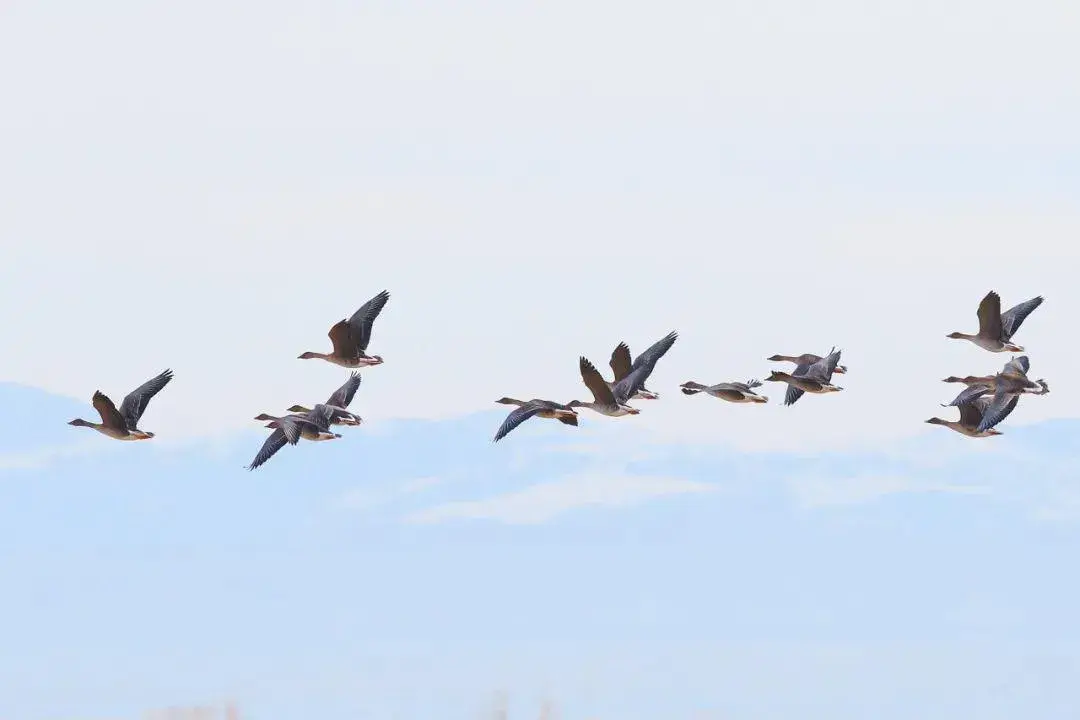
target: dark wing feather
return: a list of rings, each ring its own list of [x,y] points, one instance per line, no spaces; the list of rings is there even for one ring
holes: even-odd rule
[[[828,355],[811,364],[803,374],[807,377],[826,382],[830,381],[840,357],[841,353],[833,348]]]
[[[249,470],[253,470],[259,467],[283,447],[288,443],[284,429],[278,428],[273,431],[266,440],[252,462],[248,467]]]
[[[625,343],[620,343],[614,350],[611,356],[609,364],[614,374],[614,381],[617,382],[624,378],[630,373],[632,368],[630,351]]]
[[[1003,334],[1003,339],[1008,340],[1018,331],[1021,325],[1028,315],[1041,305],[1044,299],[1041,295],[1021,303],[1011,308],[1001,315],[1001,322]]]
[[[92,400],[92,404],[99,414],[104,425],[121,430],[129,429],[127,424],[122,414],[118,412],[111,399],[99,391],[95,391]]]
[[[784,405],[792,405],[806,392],[795,386],[789,384],[785,394]]]
[[[360,373],[353,372],[345,383],[331,395],[326,404],[343,408],[347,408],[352,401],[361,381]]]
[[[301,437],[302,427],[302,420],[303,416],[287,416],[280,421],[279,427],[282,431],[288,443],[295,446]]]
[[[120,414],[125,418],[129,428],[135,428],[139,420],[143,414],[150,400],[172,380],[172,370],[167,370],[138,387],[124,398],[119,409]]]
[[[981,420],[977,427],[977,432],[983,432],[994,427],[1005,419],[1014,410],[1019,399],[1019,394],[1014,394],[998,393],[994,398],[984,412]]]
[[[347,320],[344,319],[337,322],[329,331],[328,335],[333,345],[333,354],[339,357],[347,358],[356,357],[357,353],[356,343],[353,337]]]
[[[668,352],[678,337],[677,332],[672,331],[641,353],[634,361],[631,367],[631,371],[647,366],[651,369],[663,355]]]
[[[793,385],[789,384],[785,394],[784,405],[793,405],[801,396],[805,394],[805,391]],[[796,366],[795,370],[791,374],[794,376],[802,376],[806,374],[814,363],[803,363]]]
[[[652,370],[652,366],[645,365],[634,370],[626,377],[614,385],[612,389],[613,395],[618,402],[624,403],[635,395],[635,393],[643,387],[646,379]]]
[[[802,376],[806,374],[816,361],[812,362],[805,362],[797,365],[791,374],[793,376]],[[818,361],[822,360],[819,357]]]
[[[390,296],[389,291],[383,290],[359,308],[348,320],[352,335],[360,352],[365,352],[369,343],[372,331],[373,323],[386,304]]]
[[[612,393],[621,403],[634,396],[636,392],[642,388],[654,369],[659,359],[668,352],[678,337],[677,332],[671,332],[663,338],[655,343],[635,359],[630,374],[616,383]]]
[[[573,426],[578,426],[578,415],[559,415],[557,418],[561,423]]]
[[[514,409],[505,419],[498,429],[492,441],[497,442],[523,422],[534,416],[543,409],[543,405],[534,401],[530,401]]]
[[[613,404],[615,401],[612,389],[608,387],[603,378],[593,364],[583,356],[579,356],[579,369],[584,383],[593,395],[595,402],[602,404]]]
[[[316,404],[312,410],[303,416],[305,422],[310,423],[323,432],[329,432],[330,426],[330,421],[333,415],[333,409],[324,404]]]
[[[1028,356],[1024,355],[1012,359],[1004,365],[1002,372],[1026,376],[1030,366],[1030,362]]]
[[[979,334],[993,338],[1001,338],[1003,331],[1000,307],[1000,296],[994,291],[990,291],[980,303],[977,313],[979,324]]]
[[[992,390],[987,385],[974,385],[964,389],[948,404],[944,407],[953,406],[961,406],[972,403]]]
[[[985,397],[981,397],[971,402],[959,405],[960,417],[960,422],[964,427],[976,428],[982,419],[984,411],[990,399]]]

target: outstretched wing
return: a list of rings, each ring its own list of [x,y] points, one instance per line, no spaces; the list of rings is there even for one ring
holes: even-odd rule
[[[117,410],[111,399],[99,391],[95,391],[92,400],[92,405],[98,413],[104,425],[121,430],[128,429],[125,419]]]
[[[794,404],[801,396],[805,394],[805,391],[793,385],[789,384],[785,394],[784,405],[789,406]],[[795,369],[791,374],[794,376],[801,376],[806,375],[814,363],[803,363],[797,365]]]
[[[987,397],[980,397],[969,403],[965,403],[958,406],[960,413],[960,422],[963,426],[975,429],[981,421],[986,407],[989,405],[991,398]]]
[[[630,352],[627,345],[622,341],[614,350],[611,356],[609,364],[614,374],[614,382],[618,382],[624,378],[630,373],[632,368]]]
[[[1029,370],[1030,364],[1028,356],[1024,355],[1012,359],[1004,365],[1002,372],[1025,376]]]
[[[990,291],[981,301],[977,311],[980,329],[978,334],[993,338],[1002,338],[1003,328],[1000,307],[1000,296],[994,291]]]
[[[333,414],[333,409],[324,404],[316,404],[312,410],[303,416],[305,421],[313,425],[323,432],[329,432],[331,419]]]
[[[1019,394],[997,393],[984,412],[981,420],[977,427],[977,432],[983,432],[994,427],[1005,419],[1014,410],[1019,399]]]
[[[631,371],[647,366],[651,369],[662,356],[668,352],[678,337],[677,331],[672,331],[641,353],[634,361],[631,367]]]
[[[260,466],[287,444],[288,440],[283,429],[279,428],[274,430],[266,440],[252,462],[248,467],[249,470],[254,470]]]
[[[349,318],[348,323],[351,334],[360,352],[366,352],[370,339],[374,321],[385,306],[390,296],[389,291],[383,290],[363,305]]]
[[[635,395],[637,391],[641,389],[653,371],[658,360],[668,352],[678,337],[677,332],[673,331],[655,343],[636,358],[628,375],[617,382],[612,389],[614,397],[619,401],[624,402]]]
[[[1017,332],[1028,315],[1041,305],[1044,299],[1041,295],[1021,303],[1013,307],[1001,314],[1001,323],[1003,334],[1003,339],[1008,340]]]
[[[497,442],[522,423],[535,415],[543,409],[543,405],[534,401],[530,401],[514,409],[505,419],[498,429],[492,441]]]
[[[832,376],[839,360],[841,352],[833,348],[828,355],[811,364],[805,372],[805,376],[827,382],[831,381]]]
[[[985,385],[974,385],[964,389],[948,404],[944,407],[953,406],[961,406],[972,403],[990,392],[991,388]]]
[[[143,414],[150,400],[172,380],[172,371],[168,369],[157,376],[144,383],[126,396],[120,405],[119,412],[124,418],[129,428],[136,428],[139,420]]]
[[[282,431],[288,443],[295,446],[301,437],[302,427],[302,423],[306,422],[303,415],[295,416],[287,416],[281,420],[279,427]]]
[[[357,352],[356,343],[353,337],[347,320],[343,319],[333,325],[327,335],[333,344],[333,354],[339,357],[348,358],[357,357]]]
[[[584,383],[593,395],[595,402],[602,404],[612,404],[615,400],[612,390],[608,386],[599,372],[591,362],[583,356],[579,356],[579,369]]]
[[[361,378],[359,372],[352,372],[345,383],[330,396],[326,404],[343,408],[347,408],[352,401],[357,390],[361,382]]]

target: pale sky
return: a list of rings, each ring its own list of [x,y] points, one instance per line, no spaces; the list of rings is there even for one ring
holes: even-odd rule
[[[107,2],[0,5],[0,325],[0,400],[19,421],[0,452],[4,515],[17,520],[31,496],[46,504],[34,541],[8,528],[2,543],[21,560],[11,585],[52,551],[56,567],[144,573],[157,527],[134,520],[114,477],[143,480],[195,513],[212,512],[217,491],[252,504],[248,531],[195,519],[170,540],[192,564],[200,541],[249,563],[288,551],[292,569],[315,547],[354,562],[352,545],[378,546],[388,532],[425,572],[440,565],[437,544],[450,542],[453,563],[483,563],[489,540],[517,549],[559,593],[598,602],[558,581],[558,566],[588,572],[569,544],[553,545],[566,522],[601,563],[623,564],[652,531],[768,512],[763,526],[779,533],[793,516],[814,518],[781,533],[793,546],[865,541],[867,556],[934,523],[940,543],[967,542],[942,517],[977,535],[994,523],[999,539],[1067,562],[1080,502],[1050,446],[1071,442],[1080,390],[1072,382],[1080,259],[1079,8],[1065,2],[733,2],[615,3],[205,2]],[[1008,358],[944,336],[977,330],[976,306],[989,289],[1008,307],[1039,294],[1047,298],[1015,336],[1052,393],[1022,400],[996,439],[972,441],[923,422],[956,394],[942,377],[995,372]],[[327,330],[384,287],[392,293],[368,348],[387,362],[364,372],[355,407],[366,423],[331,447],[287,448],[256,474],[240,474],[262,440],[254,415],[320,401],[344,381],[345,370],[296,355],[330,349]],[[609,420],[583,409],[579,429],[531,420],[493,448],[489,440],[506,409],[495,398],[589,399],[576,367],[582,353],[607,375],[610,351],[624,340],[634,355],[673,329],[681,336],[647,383],[662,398],[637,403],[642,415]],[[679,394],[678,384],[766,378],[771,354],[825,353],[841,347],[844,391],[782,407],[784,385],[765,383],[766,406],[741,406]],[[95,416],[89,400],[97,388],[116,400],[168,366],[176,378],[150,405],[141,426],[158,434],[151,443],[121,444],[63,423]],[[725,576],[714,535],[690,530],[644,570],[664,571],[670,584],[637,619],[679,613],[681,571]],[[748,652],[823,659],[832,639],[806,646],[799,621],[744,639]],[[404,643],[433,667],[451,666],[466,637],[444,637],[431,653],[420,650],[431,616],[413,626],[400,614],[383,641]],[[688,677],[701,675],[712,647],[683,645],[678,627],[657,621],[657,640],[640,639],[641,652],[678,652]],[[381,517],[374,530],[308,539],[326,505],[340,518]],[[287,615],[287,650],[347,670]],[[19,696],[9,716],[50,719],[61,709],[48,694]],[[566,664],[559,656],[534,628],[519,636],[521,660]],[[464,704],[498,689],[496,654],[483,656]],[[814,591],[824,608],[856,581],[830,564]],[[745,712],[771,718],[752,693],[776,693],[766,670],[742,684]],[[36,687],[76,687],[80,668],[51,669],[44,654]],[[1033,597],[1001,594],[1008,583],[979,590],[1019,613],[1036,611]],[[102,711],[166,701],[99,690]],[[877,717],[898,690],[885,680],[862,688]],[[688,719],[713,693],[705,679],[681,689]],[[868,630],[843,626],[865,657],[889,655]],[[572,637],[590,622],[565,606],[550,622]],[[606,718],[625,717],[607,685],[590,696]],[[755,525],[723,539],[753,559]],[[149,646],[128,649],[122,660],[153,675]],[[287,549],[262,548],[279,523],[298,534]],[[821,718],[865,717],[816,695]],[[937,701],[913,691],[908,716],[930,717]],[[615,653],[607,638],[582,638],[581,655]],[[687,628],[709,625],[708,602],[687,608]],[[333,563],[279,583],[324,583]],[[863,541],[853,532],[881,512],[890,520]],[[66,575],[41,585],[75,604]],[[226,692],[241,662],[206,680]],[[927,649],[924,657],[979,653],[960,645]],[[540,593],[521,612],[540,618],[551,599]],[[299,599],[292,613],[318,612],[318,593]],[[394,573],[386,565],[383,603],[394,608]],[[252,689],[268,717],[292,717]],[[383,712],[425,716],[389,698]],[[277,503],[277,521],[257,517],[254,508]],[[93,561],[77,553],[82,546],[112,548]],[[380,661],[380,647],[364,647],[364,663]],[[983,716],[959,694],[956,711]],[[908,593],[925,582],[911,566]]]

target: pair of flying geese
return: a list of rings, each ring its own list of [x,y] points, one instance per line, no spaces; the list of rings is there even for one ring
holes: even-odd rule
[[[959,407],[960,421],[950,421],[935,417],[928,419],[927,423],[945,426],[968,437],[976,438],[989,437],[1004,434],[994,428],[1013,412],[1021,396],[1025,394],[1042,395],[1050,391],[1044,379],[1032,381],[1027,374],[1030,368],[1030,359],[1026,354],[1007,361],[1001,371],[993,375],[957,377],[952,375],[943,381],[950,383],[960,383],[966,386],[946,407]],[[1000,296],[992,290],[983,299],[978,308],[979,332],[972,334],[953,332],[947,338],[966,340],[990,352],[1023,352],[1024,348],[1011,341],[1026,318],[1043,303],[1044,297],[1038,296],[1021,303],[1002,313]]]
[[[333,425],[352,426],[361,425],[362,419],[347,409],[361,382],[357,369],[383,364],[383,357],[367,353],[374,322],[390,298],[389,293],[384,290],[365,303],[350,317],[335,323],[327,334],[333,346],[331,353],[305,352],[298,359],[321,359],[344,368],[354,370],[343,385],[323,403],[316,404],[311,408],[294,404],[283,417],[262,413],[255,420],[267,421],[266,428],[273,430],[248,468],[253,470],[261,465],[287,444],[294,445],[302,438],[312,441],[336,439],[342,436],[330,430]],[[154,433],[139,429],[138,424],[150,400],[172,380],[172,370],[167,370],[129,393],[117,409],[111,399],[99,390],[93,394],[92,404],[102,420],[96,423],[79,418],[69,421],[69,425],[92,428],[109,437],[120,440],[140,440],[154,438]]]
[[[587,357],[579,356],[579,369],[582,381],[594,397],[590,402],[575,400],[565,404],[537,398],[526,401],[508,397],[500,398],[497,403],[517,406],[503,421],[492,440],[497,442],[522,423],[533,417],[554,419],[571,426],[578,426],[577,407],[586,407],[611,418],[639,414],[639,410],[629,405],[628,400],[658,399],[659,395],[645,388],[644,383],[661,357],[669,351],[679,335],[673,331],[652,345],[631,362],[630,351],[625,342],[620,342],[612,353],[609,363],[614,375],[613,381],[607,381]],[[807,353],[799,356],[773,355],[768,360],[794,362],[797,366],[791,373],[773,371],[766,380],[788,383],[784,405],[791,405],[805,393],[822,394],[843,390],[830,382],[834,373],[846,373],[846,367],[837,364],[842,352],[834,349],[825,357]],[[768,398],[754,391],[763,384],[758,379],[745,382],[727,382],[708,386],[695,381],[687,381],[680,386],[684,395],[705,393],[713,397],[735,403],[766,403]]]

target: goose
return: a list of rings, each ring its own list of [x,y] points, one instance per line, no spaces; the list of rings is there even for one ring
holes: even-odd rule
[[[797,366],[793,373],[796,374],[808,367],[822,360],[821,356],[810,353],[805,353],[799,356],[791,356],[780,354],[771,355],[767,360],[775,362],[793,362]],[[786,389],[784,405],[790,405],[797,401],[804,393],[804,391],[792,385]],[[841,374],[845,374],[847,370],[846,366],[838,364],[834,370],[835,373]]]
[[[823,358],[818,355],[810,353],[805,353],[799,356],[792,356],[777,354],[771,356],[766,360],[776,362],[791,362],[797,365],[809,365],[819,361]],[[833,372],[840,374],[845,374],[847,370],[845,365],[837,365]]]
[[[383,357],[376,355],[368,355],[366,351],[370,340],[374,321],[385,306],[390,296],[389,291],[383,290],[359,308],[350,318],[341,320],[332,327],[328,334],[333,346],[333,351],[329,354],[309,351],[299,355],[299,359],[322,359],[345,368],[359,368],[383,364]]]
[[[970,375],[963,377],[951,376],[944,379],[943,382],[950,383],[960,383],[966,385],[969,389],[978,386],[993,387],[995,380],[995,375],[975,376]],[[1020,356],[1019,358],[1015,357],[1003,365],[1002,373],[1026,376],[1030,364],[1028,356]],[[944,407],[953,405],[951,404]]]
[[[567,404],[567,408],[587,407],[598,413],[611,417],[639,414],[639,410],[626,404],[627,397],[641,385],[641,371],[635,371],[621,381],[610,387],[592,363],[582,355],[579,359],[579,368],[583,382],[593,395],[593,401],[588,402],[573,400]]]
[[[573,426],[578,426],[578,413],[569,406],[551,401],[534,398],[528,401],[523,401],[515,398],[503,397],[495,402],[502,404],[519,406],[514,410],[510,412],[498,429],[492,441],[497,442],[518,426],[533,416],[558,420],[562,423]]]
[[[990,291],[980,302],[977,312],[979,323],[979,332],[973,335],[957,332],[949,333],[946,338],[968,340],[979,347],[992,352],[1023,352],[1024,348],[1011,342],[1011,337],[1017,332],[1028,315],[1043,303],[1044,297],[1038,296],[1021,303],[1002,313],[1000,297],[996,291]]]
[[[959,406],[992,391],[996,392],[999,387],[1010,393],[1046,394],[1049,390],[1045,380],[1031,381],[1027,375],[1031,363],[1027,355],[1013,358],[1004,365],[1002,371],[995,375],[983,376],[968,376],[960,379],[954,376],[946,378],[944,382],[956,382],[966,384],[966,388],[958,394],[954,400],[941,407]]]
[[[969,402],[964,403],[958,406],[960,410],[960,421],[945,420],[934,416],[924,422],[945,426],[968,437],[979,438],[1002,435],[1004,433],[992,428],[980,430],[979,428],[991,403],[991,398],[984,396],[980,396]],[[1002,412],[999,422],[1009,415],[1015,408],[1020,396],[1015,394],[1007,403]]]
[[[685,382],[680,386],[683,394],[690,396],[703,392],[714,397],[734,403],[768,403],[768,397],[755,393],[753,389],[762,386],[762,382],[754,378],[745,383],[735,382],[721,383],[709,386],[693,381]]]
[[[299,430],[299,436],[310,441],[322,441],[340,438],[342,436],[329,430],[332,409],[322,404],[318,404],[308,413],[295,413],[281,417],[262,413],[253,419],[267,422],[266,428],[273,429],[279,428],[288,422],[296,425]]]
[[[139,430],[137,425],[145,411],[150,400],[168,384],[173,376],[171,370],[167,370],[149,380],[124,397],[118,410],[111,399],[99,390],[95,391],[91,401],[102,422],[96,423],[77,418],[67,423],[72,426],[92,428],[111,438],[121,440],[140,440],[151,439],[156,435],[152,432]]]
[[[837,365],[841,352],[833,348],[829,355],[811,363],[800,363],[792,373],[777,371],[772,371],[766,381],[787,382],[789,386],[785,398],[784,405],[792,405],[806,392],[821,394],[839,391],[844,389],[831,383],[831,379]]]
[[[317,404],[313,410],[307,413],[278,417],[262,414],[254,419],[270,421],[266,427],[275,430],[267,438],[247,470],[254,470],[266,462],[286,444],[296,445],[300,438],[316,441],[339,438],[342,436],[329,431],[329,421],[332,411],[328,406]]]
[[[671,332],[663,338],[655,343],[642,353],[631,364],[630,351],[625,342],[620,342],[613,351],[609,363],[614,375],[614,381],[606,384],[611,388],[647,360],[656,357],[652,360],[653,364],[665,354],[677,338],[677,332]],[[659,395],[641,386],[631,399],[658,399]]]
[[[588,407],[601,414],[613,417],[639,414],[639,410],[628,405],[627,400],[635,395],[651,374],[658,360],[668,352],[678,337],[677,332],[673,331],[655,343],[635,359],[630,373],[614,384],[607,383],[592,363],[583,356],[579,357],[579,368],[583,381],[593,395],[593,401],[585,402],[574,400],[567,404],[569,408]]]
[[[991,384],[976,383],[966,388],[951,403],[942,406],[961,406],[983,397],[990,397],[989,404],[984,410],[975,431],[980,433],[992,428],[1004,420],[1012,410],[1011,402],[1022,394],[1041,395],[1049,393],[1048,385],[1044,379],[1033,381],[1028,378],[1029,361],[1026,355],[1012,360],[1006,364],[1006,370],[993,377]]]
[[[346,409],[351,402],[361,382],[360,373],[353,371],[347,381],[329,397],[325,405],[331,409],[330,423],[334,425],[357,426],[363,422],[362,418]],[[292,405],[287,411],[294,413],[308,413],[312,410],[302,405]]]

